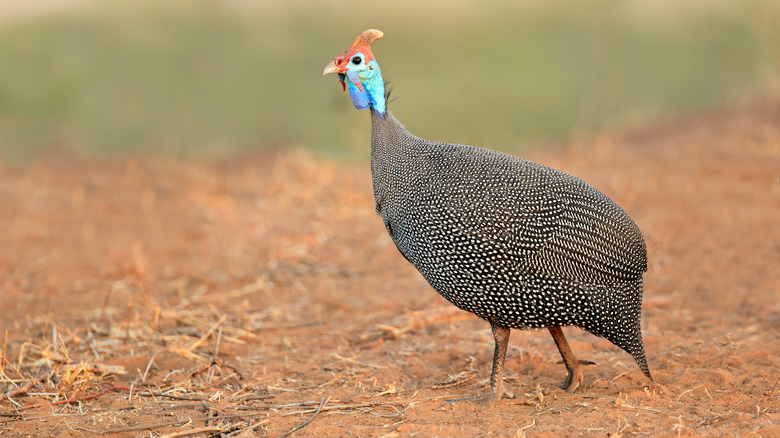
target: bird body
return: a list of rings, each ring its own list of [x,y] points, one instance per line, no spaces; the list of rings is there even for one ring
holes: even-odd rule
[[[348,87],[355,107],[371,110],[372,130],[371,166],[376,210],[398,250],[442,296],[455,305],[490,322],[497,340],[491,383],[493,400],[506,394],[501,377],[510,329],[549,328],[569,372],[564,388],[574,390],[582,380],[581,363],[573,355],[559,327],[572,325],[606,338],[632,355],[645,375],[650,376],[642,343],[640,327],[642,276],[647,266],[645,242],[639,229],[626,212],[605,195],[573,176],[511,155],[477,147],[427,141],[410,134],[386,109],[385,86],[369,45],[383,34],[373,29],[362,33],[351,47],[329,64],[324,73],[337,72],[344,87]]]

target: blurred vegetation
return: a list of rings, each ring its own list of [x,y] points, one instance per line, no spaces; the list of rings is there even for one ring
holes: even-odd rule
[[[455,0],[374,2],[267,0],[259,2],[189,0],[161,2],[126,1],[92,2],[63,12],[0,22],[0,153],[7,158],[28,157],[47,147],[63,147],[91,154],[158,152],[169,154],[224,153],[271,146],[300,145],[335,155],[368,154],[369,143],[368,113],[355,110],[334,76],[321,78],[323,65],[350,45],[357,34],[371,26],[385,31],[385,38],[375,43],[374,52],[394,90],[390,109],[416,136],[515,151],[529,141],[564,138],[572,133],[622,121],[684,111],[776,86],[780,64],[780,9],[776,0],[728,1],[522,1],[472,2]]]

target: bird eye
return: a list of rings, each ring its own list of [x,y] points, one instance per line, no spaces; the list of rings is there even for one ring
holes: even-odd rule
[[[351,60],[353,64],[358,65],[362,62],[362,58],[360,56],[357,56],[353,57],[352,60]]]

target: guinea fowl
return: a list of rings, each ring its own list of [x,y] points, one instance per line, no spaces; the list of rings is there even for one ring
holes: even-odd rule
[[[562,388],[574,392],[583,380],[582,365],[591,363],[576,359],[560,327],[575,326],[605,338],[631,355],[643,373],[651,380],[640,329],[643,276],[647,266],[645,241],[639,229],[624,210],[603,194],[577,178],[539,164],[488,149],[428,141],[412,136],[387,110],[387,93],[379,66],[371,51],[371,44],[384,35],[380,30],[370,29],[360,34],[351,46],[327,65],[323,75],[335,72],[357,108],[371,110],[371,167],[376,210],[398,250],[442,296],[459,308],[473,313],[489,322],[496,342],[490,381],[491,392],[478,398],[501,399],[504,395],[514,397],[503,385],[503,371],[510,329],[549,328],[568,372]]]

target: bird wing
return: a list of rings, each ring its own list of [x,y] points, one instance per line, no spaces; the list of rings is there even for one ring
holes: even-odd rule
[[[526,268],[538,273],[585,282],[606,283],[629,281],[641,277],[647,266],[645,244],[641,233],[636,225],[625,212],[610,199],[589,185],[572,176],[531,162],[523,171],[516,174],[509,196],[516,201],[514,208],[519,220],[505,222],[512,224],[509,247],[514,249]]]
[[[415,193],[414,200],[401,196],[408,203],[404,211],[417,221],[428,222],[424,227],[409,226],[416,238],[395,242],[407,259],[416,260],[418,254],[432,254],[417,247],[428,245],[437,254],[448,253],[463,261],[472,261],[480,265],[477,269],[514,270],[519,272],[596,284],[610,284],[634,280],[641,277],[647,266],[645,244],[641,232],[627,214],[609,198],[577,178],[545,166],[495,151],[475,147],[418,140],[420,144],[413,161],[416,167],[407,173],[418,175],[408,193]]]
[[[459,146],[449,151],[451,162],[457,163],[446,172],[446,176],[438,175],[437,181],[444,184],[434,192],[448,192],[452,218],[457,217],[455,232],[479,237],[474,241],[489,241],[492,249],[501,251],[520,271],[597,284],[606,284],[629,281],[641,277],[647,266],[644,240],[637,226],[625,212],[610,199],[589,185],[572,176],[536,163],[484,149]],[[460,190],[452,191],[453,186],[461,186]]]

